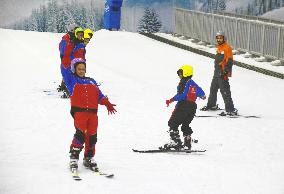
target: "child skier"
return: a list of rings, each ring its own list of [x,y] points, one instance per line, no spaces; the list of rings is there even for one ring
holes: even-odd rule
[[[77,28],[75,24],[72,24],[68,26],[68,33],[62,37],[62,39],[59,45],[60,55],[61,60],[61,64],[66,68],[71,65],[70,64],[72,59],[74,47],[81,42],[83,42],[84,31],[82,28],[78,27]],[[65,98],[69,98],[69,94],[65,84],[63,80],[62,81],[62,82],[58,89],[56,90],[61,91],[63,91],[63,95],[60,97]]]
[[[168,122],[170,136],[171,142],[166,144],[159,149],[176,149],[178,150],[184,148],[191,149],[191,135],[193,132],[189,125],[194,117],[196,112],[197,106],[195,102],[197,97],[198,97],[204,100],[206,97],[204,91],[191,79],[193,75],[193,67],[188,65],[183,65],[185,66],[180,67],[177,73],[180,79],[179,85],[177,87],[177,94],[172,98],[166,101],[167,106],[174,101],[177,101],[175,108]],[[179,132],[178,128],[181,124],[181,130],[183,133],[184,141],[184,145],[180,138]]]
[[[75,58],[81,58],[85,60],[87,59],[85,58],[86,52],[86,47],[87,45],[90,41],[93,35],[93,31],[89,29],[85,29],[83,32],[84,34],[83,39],[81,41],[77,41],[75,44],[74,49],[72,51],[71,57],[70,57],[72,61]]]
[[[79,155],[85,144],[85,149],[83,163],[84,166],[94,171],[97,165],[93,158],[95,154],[95,147],[97,140],[97,132],[98,118],[97,114],[98,108],[98,104],[105,105],[107,109],[109,114],[115,114],[116,110],[114,109],[115,104],[110,103],[107,97],[105,97],[98,87],[97,83],[93,78],[85,77],[86,69],[86,64],[84,59],[76,58],[71,61],[71,65],[66,68],[61,64],[61,71],[63,78],[68,90],[70,95],[71,105],[71,114],[74,119],[74,123],[76,131],[73,138],[70,148],[70,168],[72,172],[78,168]]]

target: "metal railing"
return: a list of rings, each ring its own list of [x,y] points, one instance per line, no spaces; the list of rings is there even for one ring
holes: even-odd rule
[[[174,29],[174,33],[199,40],[211,44],[215,44],[215,34],[220,30],[224,31],[227,37],[227,40],[234,49],[250,53],[272,59],[279,59],[284,61],[284,25],[264,22],[262,21],[245,19],[241,18],[224,15],[208,13],[177,8],[175,8]]]

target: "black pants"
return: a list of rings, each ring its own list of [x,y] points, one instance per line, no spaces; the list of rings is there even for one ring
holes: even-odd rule
[[[193,133],[193,132],[190,126],[189,125],[192,121],[194,117],[196,112],[197,106],[195,102],[183,101],[181,102],[179,102],[176,108],[173,112],[168,122],[168,126],[170,127],[170,131],[171,130],[178,132],[178,128],[181,124],[181,131],[183,132],[183,136],[190,135]]]
[[[71,96],[69,94],[69,92],[65,84],[63,78],[60,86],[61,90],[67,95],[67,97]]]
[[[210,88],[210,92],[207,104],[207,107],[212,107],[216,105],[217,99],[217,93],[219,89],[222,95],[224,102],[225,106],[225,110],[228,112],[230,112],[234,111],[234,106],[233,101],[231,97],[230,85],[228,80],[224,80],[223,78],[219,77],[213,77]]]

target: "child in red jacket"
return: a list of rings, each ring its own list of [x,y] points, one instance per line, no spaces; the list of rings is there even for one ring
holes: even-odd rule
[[[85,144],[85,149],[83,163],[84,166],[92,170],[96,170],[97,165],[93,158],[95,154],[95,147],[97,140],[97,134],[98,118],[97,114],[98,108],[98,104],[105,105],[107,109],[110,114],[115,114],[116,111],[114,107],[116,105],[109,102],[108,98],[104,96],[95,80],[89,77],[85,77],[86,69],[86,64],[84,59],[76,58],[72,60],[71,65],[67,69],[61,64],[61,72],[70,95],[71,105],[71,113],[74,119],[74,123],[76,131],[70,147],[70,168],[72,171],[77,170],[78,166],[79,155],[84,147],[83,145]]]

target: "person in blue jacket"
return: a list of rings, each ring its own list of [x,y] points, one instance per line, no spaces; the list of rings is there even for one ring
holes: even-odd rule
[[[109,102],[108,98],[102,93],[94,79],[85,76],[86,72],[86,61],[80,58],[76,58],[72,60],[70,65],[66,68],[61,64],[61,72],[65,83],[70,95],[71,107],[71,114],[74,119],[74,126],[76,130],[70,146],[70,168],[72,172],[78,168],[79,155],[85,146],[83,162],[84,166],[94,171],[97,167],[97,164],[94,159],[95,154],[96,150],[97,134],[98,122],[98,105],[104,105],[107,109],[109,114],[115,114],[116,110],[114,107],[116,105]]]
[[[180,79],[179,85],[177,87],[177,94],[170,99],[165,101],[168,107],[171,102],[177,101],[175,108],[168,122],[170,137],[172,141],[159,148],[161,149],[176,149],[178,150],[184,148],[191,149],[191,135],[193,132],[191,127],[189,126],[193,119],[195,115],[197,107],[196,102],[197,97],[198,97],[204,100],[206,97],[204,91],[192,80],[193,72],[193,67],[188,65],[182,65],[177,72]],[[181,130],[183,134],[184,139],[184,143],[181,141],[178,128],[181,124]]]

